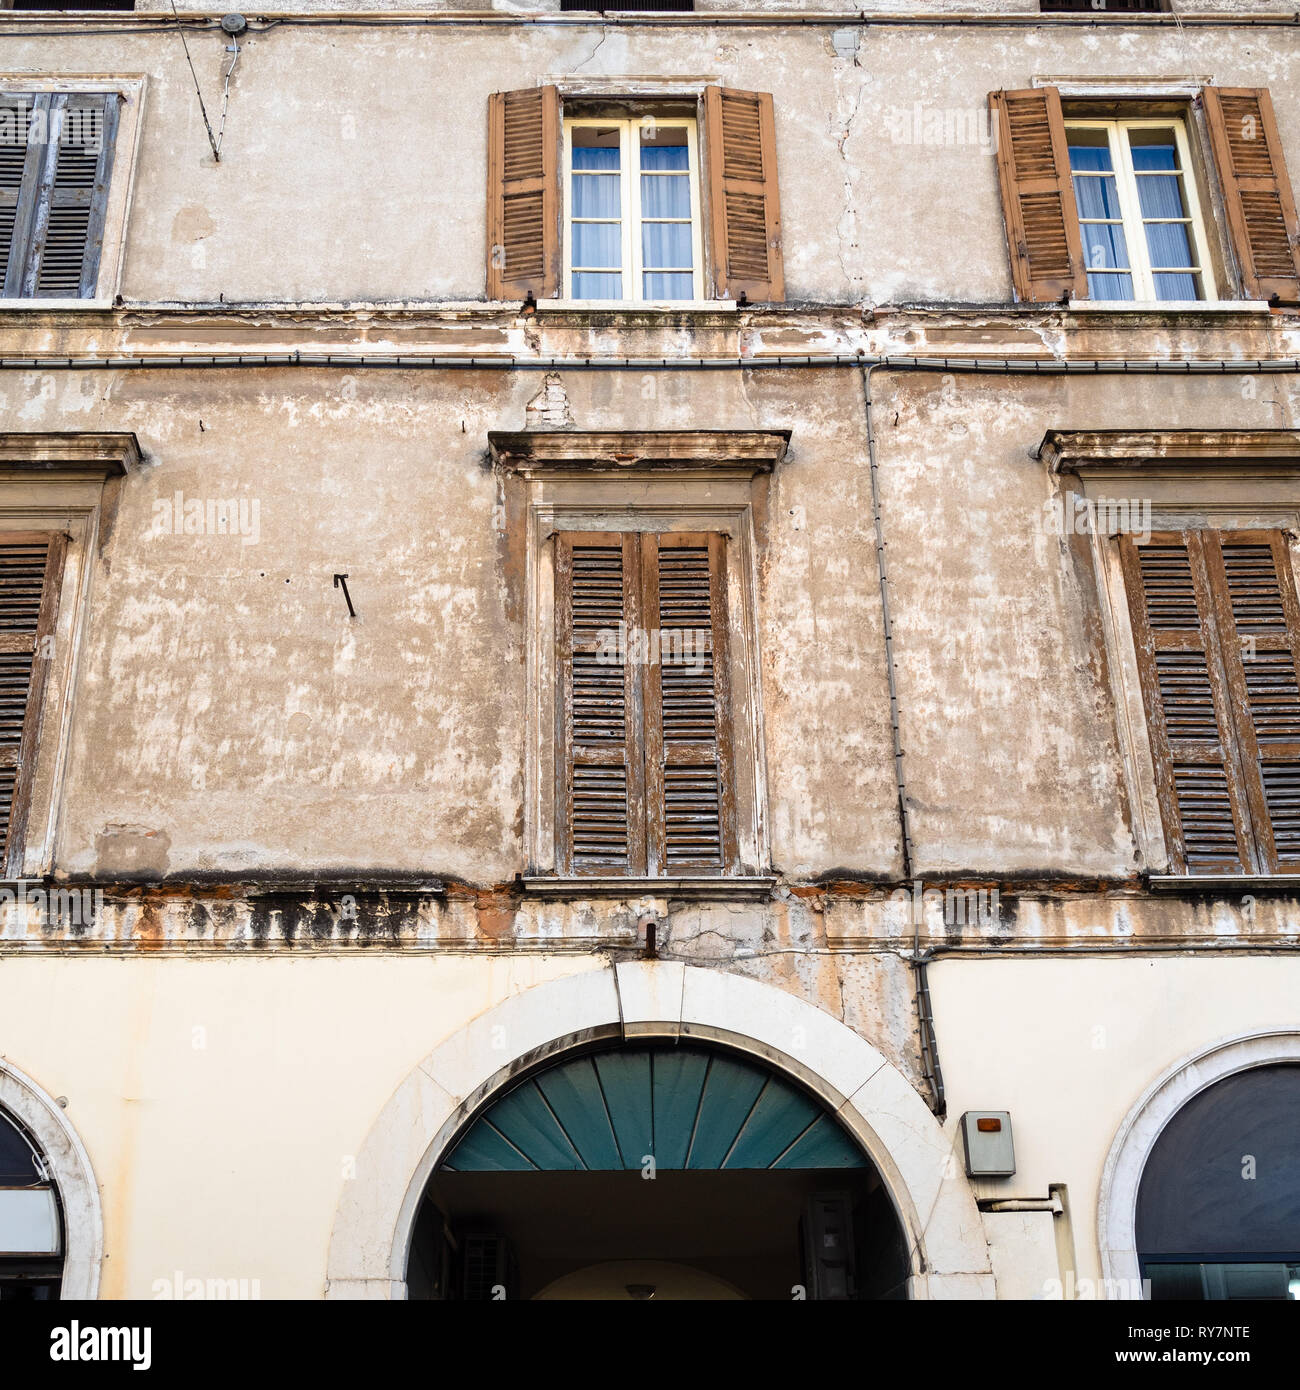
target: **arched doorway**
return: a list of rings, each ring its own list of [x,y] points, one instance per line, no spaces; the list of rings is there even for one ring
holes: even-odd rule
[[[821,1101],[778,1070],[714,1042],[648,1040],[592,1046],[526,1072],[479,1110],[457,1134],[427,1183],[412,1239],[407,1283],[412,1298],[780,1298],[848,1299],[904,1297],[910,1268],[904,1235],[884,1184],[869,1158]]]
[[[1142,1272],[1154,1300],[1295,1299],[1300,1296],[1300,1063],[1253,1067],[1217,1081],[1188,1100],[1161,1130],[1143,1170],[1136,1202],[1136,1241]]]
[[[47,1161],[33,1138],[13,1119],[0,1110],[0,1302],[53,1300],[59,1297],[63,1265],[63,1222],[58,1196]]]

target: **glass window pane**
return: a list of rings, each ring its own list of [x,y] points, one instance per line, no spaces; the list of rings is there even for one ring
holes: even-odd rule
[[[648,300],[689,300],[693,298],[693,277],[689,274],[646,273],[643,277],[644,285],[644,298]]]
[[[1077,172],[1111,172],[1113,168],[1108,139],[1104,131],[1084,131],[1072,130],[1067,133],[1070,167]]]
[[[1132,300],[1134,296],[1131,276],[1127,274],[1099,274],[1090,272],[1088,276],[1089,294],[1090,298],[1102,300]]]
[[[618,219],[621,215],[620,192],[620,179],[616,176],[575,174],[572,180],[572,193],[573,203],[571,215],[575,217]]]
[[[1157,130],[1132,130],[1128,132],[1129,146],[1135,171],[1139,173],[1152,170],[1175,170],[1179,168],[1174,135],[1170,129]]]
[[[664,268],[679,269],[693,268],[691,226],[685,223],[644,223],[642,231],[643,266],[648,269]]]
[[[1076,177],[1073,181],[1078,213],[1081,218],[1118,219],[1121,215],[1116,180],[1112,177]]]
[[[1181,218],[1187,216],[1180,177],[1148,175],[1137,177],[1140,204],[1142,215],[1148,218]]]
[[[575,131],[573,140],[572,157],[572,166],[574,170],[592,170],[617,171],[620,167],[620,150],[618,145],[598,147],[579,143],[583,136],[583,131]]]
[[[1190,248],[1187,225],[1180,223],[1148,223],[1145,228],[1151,267],[1177,268],[1194,264]]]
[[[691,218],[689,177],[684,176],[641,176],[642,215],[649,218]]]
[[[586,223],[576,222],[572,224],[573,242],[571,262],[575,268],[592,269],[620,269],[622,265],[622,246],[621,225],[617,223]]]
[[[1154,278],[1155,291],[1158,300],[1197,300],[1202,298],[1199,286],[1199,276],[1190,274],[1167,274],[1155,273]]]
[[[1108,224],[1083,224],[1080,228],[1086,267],[1091,270],[1115,268],[1128,268],[1130,264],[1128,256],[1123,226]]]
[[[646,171],[688,171],[689,150],[684,141],[684,136],[679,130],[672,135],[684,143],[674,144],[643,144],[641,148],[641,170]]]
[[[620,273],[606,274],[579,273],[575,272],[572,277],[572,290],[574,299],[622,299],[622,278]]]

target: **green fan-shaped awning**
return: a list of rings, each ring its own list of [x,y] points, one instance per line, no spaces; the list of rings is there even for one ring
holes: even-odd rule
[[[640,1169],[650,1155],[658,1169],[706,1170],[864,1168],[869,1162],[833,1117],[813,1099],[769,1068],[735,1055],[693,1045],[628,1047],[584,1055],[535,1074],[510,1090],[475,1119],[441,1166],[444,1171],[599,1171]]]

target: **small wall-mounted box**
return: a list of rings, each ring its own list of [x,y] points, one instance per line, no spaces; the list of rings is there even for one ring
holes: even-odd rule
[[[1016,1171],[1010,1112],[970,1111],[963,1114],[960,1121],[966,1157],[966,1176],[971,1177],[1011,1177]]]

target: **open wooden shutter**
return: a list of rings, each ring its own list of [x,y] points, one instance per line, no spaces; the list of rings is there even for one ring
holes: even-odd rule
[[[1017,301],[1050,302],[1087,297],[1087,281],[1059,92],[1053,87],[993,92],[988,99],[997,123],[997,163]]]
[[[41,699],[57,613],[58,587],[66,545],[64,535],[47,533],[0,533],[0,835],[3,839],[6,876],[21,874],[22,846],[40,725]]]
[[[615,533],[561,533],[557,536],[555,576],[558,681],[557,836],[561,873],[627,876],[645,873],[646,843],[640,668],[628,659],[627,633],[640,628],[640,549],[637,535]]]
[[[1279,873],[1300,870],[1300,616],[1285,538],[1280,531],[1200,531],[1153,534],[1146,544],[1120,538],[1163,817],[1175,871]]]
[[[1268,90],[1208,87],[1202,88],[1202,98],[1234,248],[1247,296],[1266,300],[1274,296],[1293,303],[1300,298],[1300,227]]]
[[[42,142],[31,140],[33,97],[16,96],[0,102],[0,119],[3,123],[5,139],[0,142],[0,283],[5,298],[21,298],[29,241],[29,229],[45,148]]]
[[[494,94],[489,99],[488,220],[488,298],[496,299],[554,298],[560,293],[560,105],[558,88],[548,86]]]
[[[57,94],[48,97],[47,145],[36,191],[36,202],[31,224],[31,242],[22,284],[22,297],[93,298],[98,276],[118,108],[115,94]]]
[[[1256,835],[1257,856],[1261,873],[1294,872],[1300,868],[1300,613],[1284,534],[1274,531],[1202,533],[1219,629],[1225,634],[1223,653],[1236,724],[1246,794]]]
[[[706,87],[704,97],[712,277],[716,297],[780,303],[785,298],[773,106],[771,94]]]
[[[646,666],[646,773],[650,874],[655,875],[726,871],[735,861],[734,794],[731,761],[724,539],[720,534],[647,534],[642,538],[643,570],[646,576],[646,608],[658,628],[657,660]]]

